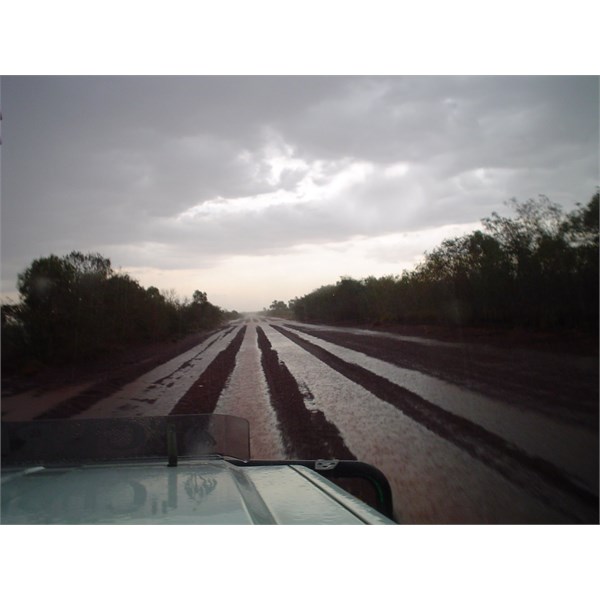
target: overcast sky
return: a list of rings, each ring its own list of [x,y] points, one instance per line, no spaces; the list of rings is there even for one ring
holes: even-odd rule
[[[494,211],[509,214],[502,203],[512,197],[525,200],[543,193],[569,210],[589,200],[598,185],[599,146],[598,77],[416,77],[255,77],[75,77],[3,77],[1,83],[2,133],[2,194],[1,217],[2,298],[15,294],[16,276],[36,258],[76,250],[101,253],[146,287],[153,285],[189,297],[197,289],[207,292],[210,301],[228,309],[259,310],[275,299],[288,300],[345,276],[400,274],[443,240],[481,226],[479,220]]]

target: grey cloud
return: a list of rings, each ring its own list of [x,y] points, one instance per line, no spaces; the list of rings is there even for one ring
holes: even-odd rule
[[[107,248],[125,258],[141,244],[133,262],[172,265],[240,253],[269,253],[300,244],[343,240],[353,236],[415,230],[448,223],[479,221],[511,196],[527,197],[542,193],[567,204],[588,200],[598,180],[598,77],[582,77],[9,77],[2,80],[2,267],[9,272],[39,255],[76,249]],[[306,203],[276,205],[262,211],[226,215],[182,225],[174,217],[208,200],[258,196],[279,190],[296,191],[307,177],[324,189],[356,160],[372,165],[370,178]],[[270,153],[280,151],[284,157],[301,159],[295,166],[285,165],[276,179],[269,167]],[[386,177],[385,167],[403,161],[410,166],[405,177]],[[153,244],[162,244],[163,255],[152,256]],[[477,169],[486,169],[483,180],[474,174]]]
[[[381,162],[408,161],[429,161],[440,155],[453,155],[460,168],[514,166],[525,157],[531,158],[531,152],[543,154],[548,146],[576,143],[597,152],[598,110],[598,78],[522,77],[479,77],[467,78],[404,77],[400,78],[369,78],[356,82],[356,88],[376,89],[370,94],[363,92],[366,104],[359,104],[351,94],[330,99],[290,122],[285,130],[309,156],[344,156]]]

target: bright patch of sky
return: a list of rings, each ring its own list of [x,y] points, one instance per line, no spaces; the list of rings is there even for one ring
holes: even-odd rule
[[[220,261],[202,268],[181,270],[175,269],[135,268],[127,271],[146,287],[154,285],[164,290],[177,290],[181,297],[191,298],[194,290],[209,282],[211,287],[205,290],[211,300],[221,306],[236,306],[237,310],[252,312],[269,306],[273,300],[287,300],[307,294],[322,285],[335,283],[342,276],[352,276],[359,279],[374,276],[378,277],[400,275],[404,269],[411,270],[423,257],[423,248],[433,248],[445,239],[462,235],[477,227],[476,223],[445,226],[434,229],[404,233],[397,233],[374,237],[358,237],[346,241],[320,244],[305,244],[291,248],[284,254],[235,256],[224,258]],[[239,302],[239,286],[247,290],[244,304]],[[265,288],[273,291],[272,298],[264,293]],[[272,287],[275,280],[278,287]]]

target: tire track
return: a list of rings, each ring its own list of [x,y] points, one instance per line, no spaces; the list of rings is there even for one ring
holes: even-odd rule
[[[573,482],[552,464],[542,459],[527,454],[514,445],[466,419],[448,412],[428,402],[421,397],[353,363],[349,363],[281,326],[270,324],[274,329],[346,377],[400,410],[409,417],[471,455],[552,508],[561,512],[575,522],[588,523],[598,523],[598,497]]]
[[[482,351],[469,344],[463,345],[459,350],[442,346],[433,347],[410,341],[402,341],[386,338],[383,345],[380,338],[355,332],[341,332],[308,328],[293,324],[286,324],[287,327],[349,349],[361,352],[399,367],[430,374],[438,378],[496,399],[504,403],[527,408],[563,422],[568,422],[592,431],[598,431],[598,410],[597,377],[575,378],[570,382],[564,378],[565,366],[561,364],[549,371],[547,363],[537,364],[532,369],[531,356],[525,364],[514,352],[512,358],[499,369],[499,351],[488,348]],[[510,368],[512,378],[507,378],[503,375]]]
[[[529,455],[536,456],[551,463],[582,487],[598,496],[598,435],[586,429],[536,411],[532,411],[516,402],[504,402],[493,396],[472,390],[421,371],[399,366],[392,361],[394,354],[401,361],[411,357],[411,349],[379,337],[376,342],[381,346],[382,353],[378,352],[372,338],[368,340],[363,353],[358,345],[350,349],[347,345],[324,340],[321,336],[300,332],[300,336],[329,351],[345,361],[356,364],[416,394],[425,400],[445,410],[474,423],[514,445]],[[438,371],[445,366],[444,357],[433,353],[428,361],[435,364]],[[513,373],[506,368],[502,373],[504,379],[511,379]],[[363,338],[351,338],[352,343],[357,343]],[[476,370],[472,375],[476,380],[478,375]],[[536,388],[536,378],[531,385]]]
[[[223,332],[208,344],[200,351],[195,355],[182,364],[172,372],[153,382],[152,385],[159,385],[163,384],[166,380],[170,379],[178,370],[184,369],[188,367],[192,364],[195,359],[217,342],[224,338],[231,332],[236,328],[234,327],[229,327],[221,331]]]
[[[262,328],[256,326],[258,346],[261,352],[261,362],[271,397],[271,401],[280,425],[285,449],[290,458],[356,460],[356,458],[346,446],[337,427],[326,419],[322,412],[315,410],[308,410],[305,404],[305,399],[296,380],[273,348]]]
[[[102,380],[74,396],[66,399],[57,405],[35,416],[34,420],[57,419],[71,418],[86,411],[102,400],[117,392],[130,382],[140,377],[154,368],[168,361],[172,356],[168,357],[163,353],[154,357],[120,369],[109,378]],[[202,343],[212,335],[214,335],[214,330],[193,341],[190,348]],[[177,354],[181,354],[185,349],[180,348]],[[226,330],[217,340],[230,331]]]
[[[250,444],[250,456],[254,459],[283,459],[285,455],[279,424],[271,402],[269,391],[261,363],[261,355],[258,347],[255,323],[248,319],[248,327],[236,359],[236,366],[221,393],[214,412],[221,414],[227,414],[245,419],[249,422]]]
[[[206,368],[202,374],[176,404],[169,414],[207,414],[213,412],[224,387],[235,366],[236,358],[246,332],[245,324],[238,332],[228,346],[218,354],[215,358]]]

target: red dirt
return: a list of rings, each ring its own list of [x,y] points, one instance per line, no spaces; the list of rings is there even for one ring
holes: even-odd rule
[[[559,340],[553,337],[545,343],[540,339],[524,339],[524,343],[514,343],[521,335],[467,332],[463,334],[449,330],[439,331],[437,338],[453,345],[430,345],[408,340],[329,329],[317,330],[305,328],[300,324],[293,324],[293,328],[407,369],[420,371],[504,402],[544,413],[553,418],[585,427],[594,431],[598,431],[598,364],[597,355],[583,353],[584,346],[578,344],[579,352],[571,353],[567,351],[573,339],[561,347],[562,352],[555,352],[551,349],[560,347]],[[413,337],[420,337],[412,327],[393,332]]]
[[[453,327],[441,325],[396,325],[387,325],[358,326],[361,328],[376,331],[393,333],[406,336],[427,337],[449,342],[466,343],[478,343],[495,346],[501,348],[519,348],[546,352],[584,356],[599,356],[599,331],[586,332],[573,330],[559,332],[549,331],[529,330],[521,328],[510,329],[489,327]]]
[[[179,340],[138,345],[118,350],[97,360],[61,367],[47,367],[39,366],[31,373],[2,374],[2,396],[6,397],[31,390],[46,391],[95,380],[99,386],[104,386],[108,395],[113,392],[116,384],[121,382],[126,383],[157,366],[186,351],[208,338],[214,331],[191,334]]]
[[[198,344],[214,332],[210,331],[192,334],[180,340],[140,345],[119,350],[98,360],[64,367],[39,367],[30,373],[12,374],[2,374],[2,396],[6,397],[29,390],[45,391],[95,380],[93,396],[98,398],[112,393],[115,389]],[[388,325],[367,327],[373,331],[394,333],[413,337],[430,337],[441,341],[483,344],[505,350],[527,349],[548,353],[557,353],[575,356],[598,356],[598,336],[593,334],[588,335],[578,332],[554,333],[529,332],[522,330],[504,330],[488,328],[456,328],[434,325]],[[379,351],[384,353],[387,346],[392,352],[394,344],[378,337]],[[336,334],[348,339],[347,334]],[[440,370],[445,370],[441,364]]]
[[[365,334],[326,330],[308,332],[319,337],[405,367],[419,370],[448,379],[460,385],[470,385],[506,401],[521,403],[556,418],[569,420],[597,430],[598,398],[598,364],[593,358],[598,351],[589,338],[483,330],[461,330],[428,326],[397,326],[392,328],[374,328],[407,336],[436,338],[444,341],[466,343],[464,347],[428,346],[421,343]],[[129,348],[95,363],[37,372],[35,376],[3,378],[3,396],[29,389],[48,390],[83,382],[96,381],[90,388],[35,418],[67,418],[76,415],[90,405],[146,372],[193,347],[211,335],[213,331],[193,335],[179,341]],[[232,344],[207,370],[204,378],[215,382],[213,396],[217,398],[232,370],[239,345]],[[439,428],[455,426],[463,437],[470,432],[469,424],[418,413],[419,419],[449,439],[456,437]],[[396,385],[390,393],[375,375],[355,367],[360,384],[380,396],[389,395],[395,403],[398,395]],[[484,447],[490,449],[490,465],[494,465],[500,458],[513,455],[502,448],[493,453],[499,443],[489,436],[479,441],[479,430],[470,436],[482,443],[472,443],[474,453]],[[279,394],[285,401],[285,412],[290,413],[290,399],[301,393],[295,380],[287,378]],[[263,360],[263,369],[268,381],[282,379],[276,356],[273,361]],[[306,441],[300,427],[291,427],[287,433],[291,447],[302,446]],[[321,359],[334,368],[345,369],[350,368],[326,353],[312,347],[312,352],[321,352]],[[565,482],[543,465],[542,474],[560,488],[567,489],[569,482]],[[537,473],[540,469],[538,465],[530,465],[520,455],[515,458],[517,465]],[[197,391],[194,387],[187,398],[197,400]],[[588,366],[578,371],[575,364],[582,361]],[[177,411],[187,412],[190,407],[182,404]],[[554,354],[558,349],[569,357]],[[302,323],[291,325],[302,330]],[[302,399],[299,395],[298,407],[302,408]],[[322,435],[328,432],[320,426]],[[190,410],[197,410],[194,402]],[[295,418],[296,425],[303,420]],[[263,354],[269,349],[261,348]]]

